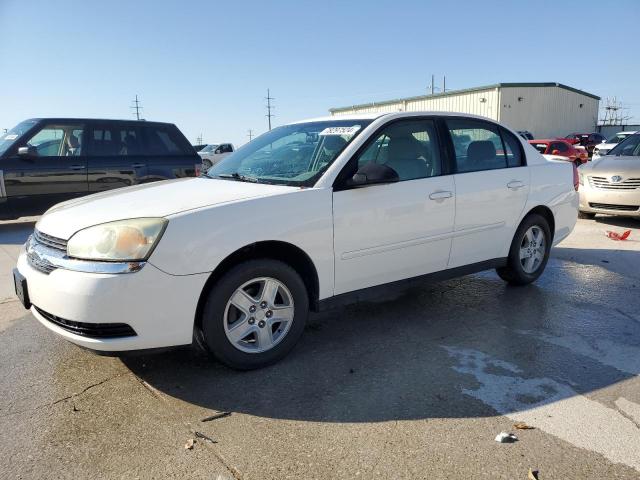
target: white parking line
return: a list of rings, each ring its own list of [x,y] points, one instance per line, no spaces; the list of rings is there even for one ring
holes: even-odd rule
[[[523,373],[518,367],[475,350],[453,347],[443,347],[459,362],[453,369],[461,373],[472,375],[480,385],[476,390],[462,389],[463,393],[479,400],[511,419],[524,422],[581,448],[600,453],[612,462],[624,464],[640,471],[640,430],[634,422],[618,411],[581,395],[568,386],[547,378],[524,378],[518,375]],[[635,418],[637,405],[620,398],[616,405],[628,415]]]

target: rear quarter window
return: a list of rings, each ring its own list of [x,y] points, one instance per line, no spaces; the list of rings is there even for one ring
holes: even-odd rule
[[[181,133],[174,127],[161,125],[157,126],[147,126],[143,127],[146,147],[146,153],[149,155],[189,155],[193,153],[193,147],[189,144]]]

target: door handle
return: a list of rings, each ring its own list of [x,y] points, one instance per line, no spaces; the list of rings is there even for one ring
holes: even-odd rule
[[[507,185],[508,188],[512,190],[517,190],[526,186],[525,185],[522,181],[514,181],[516,180],[509,182]]]
[[[430,194],[429,197],[432,200],[441,200],[453,197],[453,193],[449,191],[438,191]]]
[[[69,168],[72,170],[82,170],[86,168],[86,166],[82,165],[71,165]]]
[[[146,167],[146,164],[140,163],[136,163],[132,164],[132,167],[135,168],[141,168]]]

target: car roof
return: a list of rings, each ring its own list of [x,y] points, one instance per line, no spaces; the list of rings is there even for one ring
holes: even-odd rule
[[[557,142],[561,142],[569,144],[569,142],[565,139],[559,138],[555,138],[557,139],[537,139],[529,140],[528,139],[529,143],[546,143]]]
[[[121,123],[133,124],[148,125],[169,125],[174,126],[174,124],[167,122],[162,122],[142,120],[115,119],[95,118],[59,117],[39,117],[27,119],[28,121],[47,122],[98,122]]]
[[[374,120],[382,117],[405,118],[409,118],[417,116],[442,116],[461,117],[486,121],[498,124],[496,121],[486,117],[460,112],[430,111],[396,111],[394,112],[381,112],[326,116],[306,119],[289,123],[286,125],[292,125],[311,122],[329,121],[358,120]]]

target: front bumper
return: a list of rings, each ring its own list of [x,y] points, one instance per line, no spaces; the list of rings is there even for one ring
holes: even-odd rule
[[[32,304],[31,312],[45,327],[77,345],[97,351],[114,352],[159,348],[192,343],[194,319],[198,300],[209,274],[174,276],[163,272],[149,263],[135,273],[115,274],[80,272],[58,268],[47,274],[37,270],[28,262],[24,249],[18,258],[17,269],[26,279],[29,298]],[[92,331],[103,331],[105,325],[115,327],[115,323],[129,325],[135,334],[113,338],[92,335]],[[84,327],[82,332],[71,330],[68,325]]]
[[[584,184],[579,185],[579,211],[587,213],[595,213],[624,216],[636,217],[640,217],[640,188],[624,190],[606,189],[598,188],[591,185],[587,175],[584,175]]]

